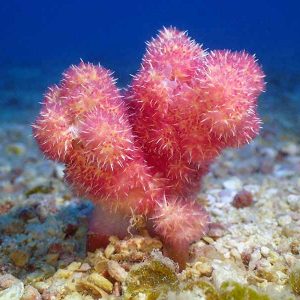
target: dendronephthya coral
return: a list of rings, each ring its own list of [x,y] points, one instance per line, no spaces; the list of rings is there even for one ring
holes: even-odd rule
[[[260,121],[256,113],[257,99],[264,88],[263,74],[254,57],[244,52],[232,52],[228,50],[208,52],[184,33],[170,27],[160,31],[157,37],[147,44],[146,52],[140,70],[134,77],[130,86],[123,92],[117,89],[111,72],[102,67],[82,62],[77,66],[70,67],[64,74],[60,84],[50,88],[46,95],[40,115],[33,126],[36,140],[47,157],[66,164],[65,179],[77,193],[91,199],[96,205],[90,227],[90,238],[92,242],[100,245],[106,242],[109,235],[125,236],[131,214],[144,216],[150,232],[159,236],[164,241],[170,256],[182,262],[187,259],[189,244],[204,235],[208,228],[209,216],[196,199],[196,194],[200,188],[201,178],[207,173],[209,166],[225,147],[237,147],[249,142],[259,133]]]

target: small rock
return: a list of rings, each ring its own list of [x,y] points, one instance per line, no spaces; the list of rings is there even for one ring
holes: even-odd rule
[[[108,261],[107,265],[108,269],[108,273],[109,273],[111,277],[120,282],[124,282],[127,277],[128,273],[125,270],[118,262],[114,261]]]
[[[234,278],[234,281],[239,283],[242,284],[246,284],[247,282],[246,276],[244,271],[238,268],[234,265],[230,263],[224,262],[218,260],[214,260],[212,264],[213,270],[212,274],[212,278],[214,285],[219,289],[223,282],[230,281]]]
[[[300,196],[298,195],[297,195],[292,194],[287,197],[287,201],[292,210],[298,210],[300,207]]]
[[[105,248],[104,253],[104,254],[106,258],[110,258],[111,256],[115,251],[115,246],[112,244],[110,244]]]
[[[122,292],[122,290],[119,282],[115,282],[114,285],[112,294],[117,297],[120,297]]]
[[[284,258],[286,261],[289,268],[290,268],[296,264],[297,259],[295,254],[287,253],[285,255],[284,253]]]
[[[64,177],[64,169],[65,169],[64,165],[60,164],[56,164],[58,165],[55,165],[54,171],[54,175],[56,178],[63,179]]]
[[[300,226],[295,226],[294,224],[290,224],[286,226],[283,226],[282,230],[282,234],[287,237],[299,237],[300,239]]]
[[[253,204],[253,195],[249,191],[243,190],[239,192],[234,196],[233,202],[232,200],[232,205],[237,208],[242,208],[250,206]]]
[[[5,228],[3,228],[3,232],[8,235],[10,235],[22,233],[24,232],[24,224],[21,220],[13,219],[10,223],[5,226]]]
[[[49,288],[44,290],[42,294],[42,299],[49,300],[59,299],[60,298],[60,294],[61,286],[58,284],[53,283]]]
[[[284,154],[289,155],[294,156],[292,155],[297,155],[299,153],[299,149],[300,150],[298,145],[294,143],[290,142],[286,144],[279,150]]]
[[[259,249],[255,250],[251,255],[251,258],[249,264],[249,270],[251,270],[251,271],[255,269],[257,264],[261,258],[261,253]]]
[[[269,199],[277,195],[278,193],[278,189],[276,188],[270,188],[266,190],[265,189],[264,196],[265,198],[269,198]]]
[[[209,225],[209,229],[207,235],[208,236],[214,239],[216,239],[224,236],[225,232],[226,232],[225,227],[220,224],[216,223],[212,223],[210,224]]]
[[[197,262],[194,267],[195,267],[196,270],[203,276],[205,276],[210,277],[213,271],[213,269],[211,265],[207,262]]]
[[[236,260],[240,261],[242,259],[241,256],[240,252],[235,248],[232,248],[230,251],[231,256],[233,256]]]
[[[223,187],[227,189],[236,190],[241,189],[242,187],[242,183],[240,179],[236,177],[232,177],[232,178],[223,182]]]
[[[50,213],[56,213],[57,211],[56,201],[55,198],[51,197],[50,197],[48,198],[47,198],[41,202],[36,206],[36,212],[38,217],[41,222],[43,222],[46,220]]]
[[[247,185],[244,185],[244,190],[251,192],[253,194],[255,194],[259,192],[260,190],[260,186],[255,184],[251,184]]]
[[[10,172],[11,172],[12,168],[12,166],[5,162],[1,161],[0,162],[0,176],[3,177],[1,176],[6,175]]]
[[[38,291],[38,292],[42,294],[45,290],[49,288],[50,284],[48,281],[47,283],[44,281],[37,281],[39,280],[43,280],[44,278],[44,274],[42,272],[38,272],[41,274],[39,276],[35,277],[35,281],[34,279],[32,284]]]
[[[96,271],[100,274],[104,274],[107,270],[108,267],[107,266],[108,261],[105,259],[101,258],[95,262],[94,267]]]
[[[4,290],[0,292],[0,299],[3,300],[20,300],[24,293],[24,285],[20,280],[19,282]]]
[[[10,254],[10,258],[14,264],[15,266],[20,267],[24,267],[28,262],[29,258],[29,254],[21,250],[15,250]]]
[[[12,275],[10,274],[5,274],[0,276],[0,289],[6,289],[19,282],[19,279],[18,279]]]
[[[107,279],[101,275],[97,273],[93,273],[88,276],[88,281],[92,282],[94,284],[100,288],[106,291],[107,292],[112,292],[113,288],[113,284]]]
[[[295,172],[293,170],[285,168],[279,168],[274,171],[274,175],[279,178],[285,178],[294,176]]]
[[[78,271],[85,272],[89,271],[91,268],[91,266],[87,263],[83,263],[78,270]]]
[[[30,208],[27,207],[23,208],[19,211],[18,216],[19,218],[25,222],[26,222],[31,219],[32,219],[36,216],[35,211],[33,208],[29,207]]]
[[[5,214],[10,211],[13,206],[14,206],[13,203],[12,203],[9,201],[5,201],[4,203],[0,204],[0,215]]]
[[[77,292],[73,292],[67,295],[67,296],[62,299],[67,300],[84,300],[83,296],[81,296],[83,295]]]
[[[65,235],[66,234],[65,238],[67,238],[71,237],[75,234],[78,229],[79,225],[78,227],[78,224],[74,224],[71,223],[67,224],[67,225],[64,230]]]
[[[277,282],[278,280],[278,278],[277,273],[272,270],[264,268],[257,268],[257,273],[256,271],[257,276],[266,280],[269,282]]]
[[[270,251],[270,249],[268,247],[262,246],[260,250],[261,254],[265,257],[267,257],[269,255]]]
[[[260,153],[263,157],[267,157],[269,159],[275,159],[276,155],[277,155],[277,151],[273,148],[269,148],[265,147],[260,149]]]
[[[208,244],[213,244],[214,242],[214,241],[211,237],[207,236],[202,237],[202,239]]]
[[[51,254],[47,254],[46,257],[46,262],[51,265],[55,266],[57,263],[59,257],[59,253],[49,253]]]
[[[259,171],[264,174],[271,174],[273,172],[274,168],[274,162],[271,160],[265,159],[264,161],[263,159],[259,166]]]
[[[227,189],[223,189],[225,190],[221,190],[218,194],[220,200],[219,206],[220,204],[222,208],[222,205],[231,203],[233,196],[235,193],[235,191],[233,190]]]
[[[48,253],[59,253],[63,252],[63,247],[61,243],[59,243],[55,242],[57,243],[53,243],[49,246],[48,250]]]
[[[300,241],[296,240],[292,242],[291,243],[290,245],[291,253],[295,255],[299,255],[300,253]]]
[[[278,219],[278,224],[283,227],[284,226],[289,225],[292,221],[292,219],[290,215],[282,215],[284,216],[280,216]]]
[[[243,263],[247,268],[249,265],[249,263],[251,259],[251,253],[250,249],[248,249],[244,250],[241,254],[241,258]]]
[[[41,300],[42,298],[42,297],[38,290],[32,286],[30,285],[29,285],[25,287],[24,293],[21,299],[22,300]]]
[[[221,259],[222,257],[222,255],[218,252],[214,246],[210,245],[205,245],[207,244],[202,245],[198,243],[191,246],[191,258],[193,259],[197,259],[197,260],[202,257],[204,257],[208,259]]]
[[[76,284],[76,289],[81,292],[86,294],[87,293],[92,293],[95,297],[96,295],[96,299],[103,298],[107,298],[108,294],[101,288],[92,282],[86,279],[80,279]]]
[[[77,271],[81,266],[82,264],[83,263],[74,261],[68,265],[67,270],[70,271]]]

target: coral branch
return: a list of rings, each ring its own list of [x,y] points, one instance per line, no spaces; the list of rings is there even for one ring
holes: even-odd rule
[[[209,220],[208,214],[206,212],[200,205],[195,202],[188,199],[169,198],[169,199],[164,198],[158,205],[152,216],[152,220],[155,232],[165,241],[167,254],[178,262],[182,268],[184,264],[188,259],[188,250],[190,243],[200,239],[206,232]]]
[[[263,74],[256,62],[254,57],[244,52],[231,52],[227,50],[225,51],[212,51],[205,59],[205,66],[200,72],[199,78],[201,85],[200,91],[203,95],[201,101],[203,112],[201,118],[201,123],[208,128],[220,139],[224,140],[226,145],[241,145],[249,141],[258,134],[260,122],[256,115],[257,96],[264,90]]]

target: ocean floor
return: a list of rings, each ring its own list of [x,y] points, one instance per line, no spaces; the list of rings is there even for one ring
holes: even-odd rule
[[[211,214],[212,222],[208,234],[190,247],[190,261],[185,270],[179,271],[177,265],[163,256],[163,245],[158,239],[149,237],[146,233],[142,236],[130,236],[123,241],[112,236],[108,246],[93,253],[86,253],[87,222],[93,207],[89,201],[76,198],[63,181],[63,166],[46,160],[39,151],[31,135],[30,125],[13,116],[15,121],[6,122],[11,113],[3,114],[0,132],[0,299],[44,300],[67,299],[210,299],[300,299],[300,140],[296,137],[300,114],[290,116],[274,104],[270,104],[273,113],[264,115],[265,125],[261,135],[249,145],[239,150],[227,149],[214,164],[205,179],[198,199]],[[4,99],[5,92],[0,91],[0,96]],[[6,91],[13,88],[8,85]]]
[[[28,126],[10,125],[0,127],[1,144],[0,149],[0,275],[0,299],[97,299],[102,296],[112,294],[117,297],[123,294],[128,283],[128,274],[139,263],[148,259],[165,261],[156,252],[151,254],[152,249],[163,247],[159,241],[146,236],[134,236],[122,241],[112,237],[109,247],[86,254],[85,248],[87,221],[92,206],[89,202],[75,198],[63,182],[63,167],[47,160],[40,154],[33,140]],[[227,150],[212,167],[210,172],[204,179],[203,189],[199,195],[199,199],[211,214],[213,223],[207,236],[191,246],[191,262],[184,271],[175,275],[180,282],[201,280],[210,281],[218,290],[224,281],[233,280],[244,285],[251,285],[272,295],[270,299],[294,299],[290,286],[290,278],[300,260],[300,144],[296,137],[284,135],[278,136],[271,132],[263,131],[261,136],[248,146],[239,150]],[[15,296],[3,297],[13,291]]]

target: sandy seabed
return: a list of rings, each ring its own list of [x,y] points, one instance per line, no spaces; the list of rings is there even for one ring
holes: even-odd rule
[[[159,240],[146,236],[132,236],[122,241],[112,237],[108,247],[89,254],[85,251],[87,220],[93,206],[87,201],[74,197],[63,182],[63,166],[44,159],[37,148],[31,135],[29,126],[9,124],[0,128],[0,290],[0,299],[98,299],[102,297],[122,297],[125,291],[130,270],[153,256],[152,249],[161,249],[162,245]],[[246,285],[251,285],[269,294],[271,298],[292,299],[297,298],[290,288],[290,275],[300,261],[300,142],[292,135],[277,135],[270,130],[265,130],[254,142],[240,150],[228,150],[212,165],[210,173],[205,178],[199,200],[211,214],[213,223],[207,235],[191,246],[191,260],[185,270],[175,273],[179,281],[192,280],[206,280],[219,289],[223,282],[230,280]],[[242,208],[234,202],[246,192],[248,199]],[[98,274],[103,282],[93,281],[93,274]],[[14,298],[2,298],[14,289]],[[201,299],[199,294],[193,299]]]

